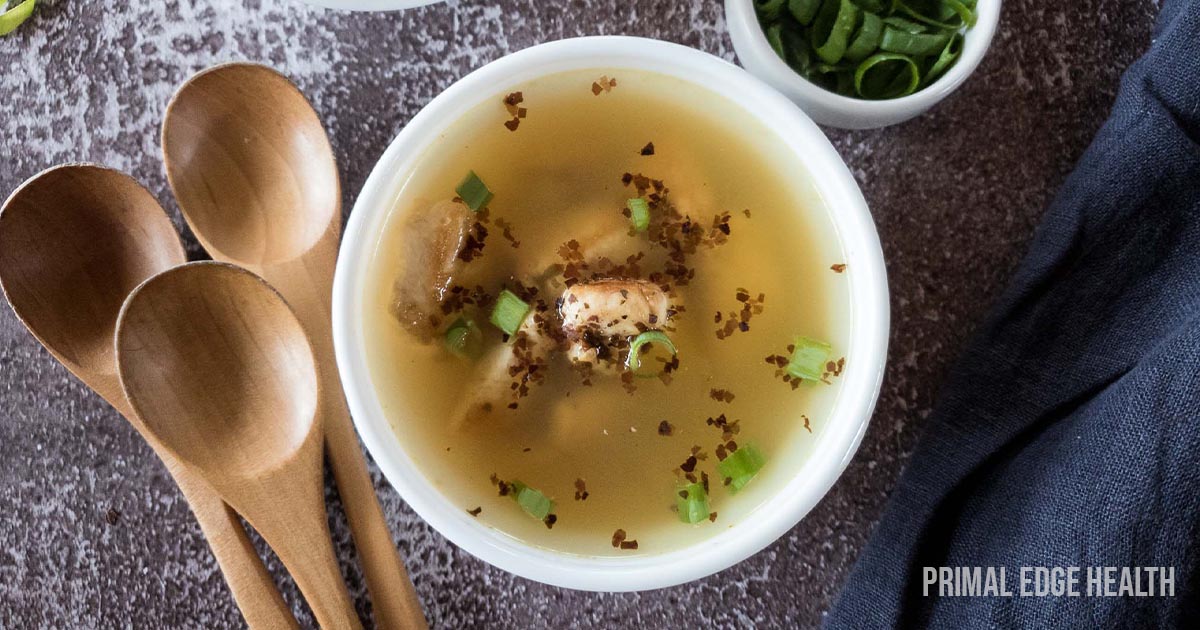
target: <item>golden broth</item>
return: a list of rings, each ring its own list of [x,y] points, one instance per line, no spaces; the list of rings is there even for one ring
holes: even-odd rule
[[[478,520],[520,540],[550,549],[589,555],[653,554],[674,550],[720,531],[748,515],[794,475],[821,432],[838,384],[806,383],[795,389],[780,379],[765,357],[782,354],[797,334],[829,341],[837,358],[848,343],[846,277],[830,269],[844,259],[821,198],[780,141],[734,105],[704,88],[651,72],[598,70],[562,73],[501,90],[448,128],[420,160],[387,220],[371,264],[364,315],[369,363],[378,395],[406,451],[441,492],[464,510],[480,509]],[[551,364],[545,383],[535,385],[516,410],[501,409],[497,420],[460,426],[450,419],[460,401],[484,377],[482,365],[453,356],[438,342],[424,346],[402,328],[389,311],[394,284],[404,266],[406,218],[411,211],[450,199],[467,170],[474,170],[495,195],[488,207],[489,232],[482,256],[469,263],[492,296],[511,280],[541,271],[567,240],[585,240],[599,229],[630,232],[622,208],[637,192],[621,183],[623,173],[640,173],[665,181],[675,206],[707,227],[715,214],[731,213],[728,242],[690,257],[696,278],[675,290],[686,310],[672,320],[680,364],[670,383],[640,378],[631,394],[616,377],[595,375],[589,387],[562,361]],[[705,419],[722,414],[741,423],[737,443],[755,445],[768,460],[757,478],[735,495],[722,486],[714,452],[722,437]],[[708,456],[696,467],[711,477],[709,503],[717,520],[688,525],[673,510],[680,466],[697,445]],[[518,479],[555,499],[553,529],[529,515],[488,480],[494,474],[505,480]],[[766,297],[763,312],[752,317],[748,329],[718,340],[715,314],[740,310],[735,294],[739,287]],[[514,132],[506,128],[505,93],[520,90],[529,113]],[[636,550],[613,548],[612,535],[619,527],[640,544]],[[613,89],[593,95],[592,85],[605,72],[619,81]],[[628,235],[633,251],[653,251],[644,235]],[[494,223],[505,219],[520,247],[513,247]],[[481,321],[489,345],[502,343],[484,316]],[[586,481],[587,500],[575,500],[576,478]],[[732,391],[732,402],[714,401],[712,389]],[[674,426],[670,437],[657,432],[663,419]],[[649,141],[655,154],[640,154]]]

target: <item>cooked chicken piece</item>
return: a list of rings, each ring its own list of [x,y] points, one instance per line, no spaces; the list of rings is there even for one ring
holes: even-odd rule
[[[396,283],[392,311],[396,318],[424,344],[433,340],[441,313],[441,306],[453,279],[464,265],[460,255],[467,243],[474,220],[473,213],[463,204],[445,201],[413,213],[404,229],[406,258],[403,274]]]
[[[646,330],[659,328],[667,322],[669,306],[668,297],[657,284],[642,280],[621,280],[613,279],[578,283],[564,291],[559,309],[565,335],[572,341],[582,340],[589,331],[605,338],[634,336]]]
[[[509,409],[509,405],[520,402],[545,376],[550,353],[554,348],[554,342],[541,332],[535,322],[535,316],[531,313],[525,320],[511,341],[493,348],[480,360],[479,377],[472,381],[469,391],[465,393],[451,419],[455,426],[460,428],[471,422],[482,421],[497,417]]]
[[[566,355],[575,364],[589,364],[606,374],[620,372],[612,346],[614,339],[632,337],[647,330],[660,328],[668,323],[670,312],[668,297],[656,284],[643,280],[599,280],[579,283],[565,290],[559,308],[564,334],[571,344]]]

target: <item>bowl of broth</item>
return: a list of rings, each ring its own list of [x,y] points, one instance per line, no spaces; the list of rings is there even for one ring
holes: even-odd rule
[[[745,559],[793,528],[833,485],[857,449],[878,395],[885,359],[890,309],[883,260],[873,221],[854,179],[825,136],[795,105],[738,67],[692,48],[635,37],[593,37],[541,44],[487,64],[436,96],[398,135],[370,174],[348,223],[335,275],[333,319],[337,359],[351,411],[363,441],[389,482],[431,526],[468,552],[502,569],[533,580],[576,589],[614,591],[653,589],[698,579]]]

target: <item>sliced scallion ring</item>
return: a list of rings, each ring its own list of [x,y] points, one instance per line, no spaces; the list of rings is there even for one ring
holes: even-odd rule
[[[862,24],[845,52],[845,59],[852,62],[860,62],[879,48],[884,29],[883,20],[873,13],[864,12]]]
[[[896,98],[914,93],[920,81],[920,71],[914,60],[908,56],[896,53],[877,53],[863,61],[856,70],[854,76],[854,89],[859,96],[868,99],[885,99]]]
[[[814,30],[812,43],[817,56],[827,63],[834,64],[840,61],[844,55],[859,17],[860,9],[850,0],[827,0],[822,6],[816,17],[813,28]]]
[[[923,82],[927,85],[931,83],[941,76],[957,59],[961,53],[963,41],[962,35],[956,33],[948,42],[923,78]]]
[[[674,344],[666,334],[658,330],[644,331],[638,335],[631,341],[626,366],[632,372],[637,372],[641,366],[640,351],[643,346],[650,343],[655,343],[660,344],[670,351],[673,356],[677,354],[677,350]]]
[[[796,21],[803,25],[807,25],[811,23],[817,14],[822,4],[821,0],[788,0],[788,11],[794,17]]]
[[[914,57],[923,57],[938,53],[945,47],[952,35],[946,33],[912,33],[893,27],[889,26],[885,28],[879,43],[879,49],[886,52],[898,53]]]

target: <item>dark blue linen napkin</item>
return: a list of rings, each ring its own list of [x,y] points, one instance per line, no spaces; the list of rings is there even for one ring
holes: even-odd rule
[[[1150,50],[1126,72],[1111,115],[1048,210],[1022,267],[951,373],[940,400],[880,522],[825,623],[829,628],[923,627],[948,628],[1139,628],[1200,627],[1200,290],[1200,0],[1166,0]],[[1019,596],[1019,567],[1174,567],[1174,597]],[[1011,596],[938,597],[936,586],[924,593],[925,567],[1005,567]]]

